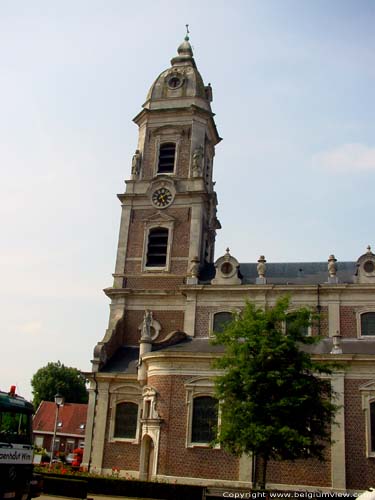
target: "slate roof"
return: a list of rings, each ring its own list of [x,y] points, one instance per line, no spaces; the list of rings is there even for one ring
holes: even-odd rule
[[[69,403],[64,403],[64,405],[60,407],[58,421],[62,423],[62,426],[57,426],[57,433],[61,435],[71,435],[84,437],[87,414],[87,404]],[[33,432],[42,433],[53,433],[54,429],[56,413],[56,404],[53,402],[42,401],[38,408],[33,420]],[[79,427],[83,425],[85,426],[83,428]]]
[[[266,262],[266,274],[267,284],[322,284],[328,282],[328,277],[327,262],[300,262],[272,263]],[[337,262],[337,275],[339,283],[353,283],[357,267],[357,262]],[[255,284],[255,281],[258,276],[257,269],[257,263],[240,263],[239,274],[242,279],[242,284]],[[213,263],[204,267],[200,274],[200,282],[208,285],[215,275],[215,269]]]
[[[159,351],[174,353],[209,354],[224,353],[224,346],[220,345],[212,345],[209,338],[192,338],[188,337],[178,342],[161,349],[153,346],[151,353]],[[133,347],[122,347],[117,350],[115,354],[101,370],[100,372],[137,374],[137,367],[139,348]],[[349,355],[371,355],[375,354],[375,340],[365,339],[356,339],[341,339],[341,345],[342,353]],[[333,343],[331,338],[323,338],[319,343],[312,345],[306,345],[302,348],[307,352],[314,354],[328,354],[332,351]]]
[[[137,374],[137,365],[139,357],[139,347],[120,347],[115,353],[100,370],[102,372],[109,373],[113,373],[118,372],[122,373]]]
[[[212,345],[209,339],[190,338],[180,343],[166,348],[164,351],[194,353],[219,353],[224,352],[224,347],[220,345]],[[342,339],[341,346],[343,354],[375,354],[375,340],[365,339]],[[303,346],[303,350],[315,354],[329,354],[334,346],[331,338],[323,338],[318,344]]]

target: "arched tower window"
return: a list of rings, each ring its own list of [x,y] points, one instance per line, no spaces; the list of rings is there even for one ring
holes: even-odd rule
[[[164,143],[160,145],[159,151],[158,168],[158,173],[173,173],[174,169],[175,161],[176,148],[176,144],[171,142],[167,142],[169,143]]]
[[[150,229],[148,236],[147,254],[146,263],[146,267],[165,267],[167,260],[168,240],[168,236],[169,232],[167,228],[158,227]]]

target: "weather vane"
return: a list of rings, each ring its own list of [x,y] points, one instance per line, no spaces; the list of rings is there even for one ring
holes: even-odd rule
[[[189,28],[189,24],[184,25],[186,26],[186,33],[185,40],[189,40],[189,32],[190,34]]]

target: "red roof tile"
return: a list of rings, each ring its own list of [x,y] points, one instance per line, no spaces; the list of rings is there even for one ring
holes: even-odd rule
[[[62,423],[57,428],[57,433],[67,435],[85,435],[85,429],[88,404],[66,403],[59,409],[58,423]],[[38,408],[33,420],[33,431],[53,433],[54,429],[56,413],[56,404],[53,402],[42,401]],[[83,428],[79,427],[83,425],[85,426]]]

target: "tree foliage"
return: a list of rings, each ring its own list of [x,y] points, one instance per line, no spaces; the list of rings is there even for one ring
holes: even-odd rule
[[[85,383],[85,378],[78,369],[71,367],[67,367],[59,361],[49,363],[44,367],[40,368],[33,376],[31,382],[34,408],[38,407],[41,401],[54,401],[55,394],[59,393],[64,396],[66,402],[73,403],[87,403],[88,399],[88,395]]]
[[[274,307],[266,310],[258,309],[251,303],[247,303],[243,312],[237,314],[232,322],[228,323],[222,332],[217,332],[214,343],[225,345],[225,355],[216,362],[216,366],[224,370],[223,375],[216,378],[216,394],[221,403],[221,423],[217,440],[230,452],[238,455],[251,453],[261,461],[263,468],[259,483],[258,477],[252,478],[260,487],[265,488],[267,463],[269,459],[278,460],[317,457],[324,461],[324,447],[330,440],[330,425],[334,423],[336,408],[329,378],[323,377],[332,374],[332,367],[324,363],[315,361],[303,346],[317,342],[319,338],[306,336],[302,333],[311,322],[311,311],[305,308],[294,311],[286,332],[285,327],[289,302],[288,297],[282,297]]]

